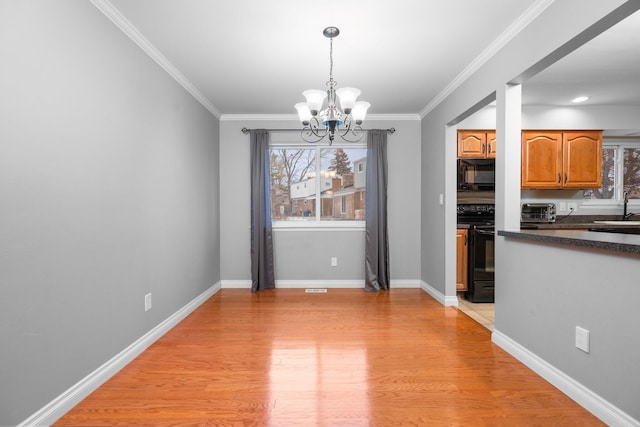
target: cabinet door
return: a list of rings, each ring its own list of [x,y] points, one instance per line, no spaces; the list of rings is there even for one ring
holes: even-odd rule
[[[563,186],[566,188],[600,188],[602,181],[601,167],[602,159],[602,135],[601,131],[564,131],[563,136]]]
[[[487,158],[495,158],[496,156],[496,132],[494,131],[487,131],[486,133],[487,149]]]
[[[468,230],[464,229],[458,229],[456,237],[457,264],[456,273],[456,291],[466,291],[468,288],[467,281],[468,283]]]
[[[486,131],[470,130],[462,130],[458,132],[458,158],[482,158],[486,157]]]
[[[558,131],[523,131],[522,136],[522,161],[521,184],[521,188],[561,188],[563,179],[562,172],[562,132]]]

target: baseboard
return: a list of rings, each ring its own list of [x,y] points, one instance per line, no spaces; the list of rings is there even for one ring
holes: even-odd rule
[[[390,285],[391,288],[421,288],[421,281],[418,279],[392,279]]]
[[[425,282],[421,280],[420,288],[430,295],[444,306],[451,306],[458,307],[458,300],[457,296],[447,296],[442,293]]]
[[[640,426],[640,422],[632,417],[569,376],[499,331],[494,329],[491,340],[496,344],[579,404],[609,426],[615,426],[636,427]]]
[[[222,289],[228,288],[232,288],[251,289],[252,284],[251,280],[221,280],[221,285]]]
[[[18,427],[37,426],[47,426],[51,425],[112,376],[120,370],[182,320],[204,302],[221,289],[221,284],[218,282],[137,340],[111,359],[102,365],[42,408],[27,419],[18,425]]]
[[[276,288],[291,288],[295,289],[300,288],[316,288],[339,289],[364,288],[364,280],[276,280]]]
[[[345,289],[356,288],[364,288],[364,280],[356,280],[276,280],[276,288],[298,288],[302,289],[309,288]],[[229,288],[236,288],[251,289],[251,280],[221,280],[222,289]],[[420,288],[420,280],[397,280],[391,279],[390,288]]]

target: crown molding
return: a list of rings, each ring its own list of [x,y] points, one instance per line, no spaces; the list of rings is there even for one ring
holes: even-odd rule
[[[538,0],[521,15],[495,40],[484,50],[433,99],[419,114],[420,118],[423,118],[433,110],[447,97],[452,93],[465,81],[482,66],[486,63],[510,41],[533,21],[537,17],[552,4],[556,0]]]
[[[299,122],[297,114],[223,114],[220,118],[221,121],[294,121]],[[372,114],[367,116],[365,122],[376,121],[381,121],[385,120],[390,121],[418,121],[422,118],[417,114]]]
[[[107,0],[90,0],[92,4],[108,18],[124,33],[172,77],[213,115],[220,120],[221,114],[216,108],[176,67],[150,42],[137,29],[134,25],[123,16],[117,8]]]

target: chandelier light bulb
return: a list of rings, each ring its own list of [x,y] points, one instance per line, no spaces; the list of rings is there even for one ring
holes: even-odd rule
[[[342,108],[345,114],[350,114],[352,109],[356,102],[358,97],[361,92],[359,89],[348,87],[336,89],[336,94],[339,99],[341,108]]]
[[[366,117],[367,111],[371,104],[365,101],[359,101],[355,103],[355,104],[351,112],[352,116],[358,126],[362,123]]]
[[[315,90],[305,90],[303,93],[307,101],[307,104],[312,116],[316,116],[322,108],[324,101],[327,97],[327,92],[320,90]]]
[[[312,115],[307,103],[305,102],[300,102],[294,105],[298,113],[299,119],[304,126],[305,126],[309,125]]]

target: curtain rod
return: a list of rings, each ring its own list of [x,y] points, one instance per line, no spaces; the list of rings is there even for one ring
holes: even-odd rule
[[[300,132],[304,130],[302,129],[266,129],[264,130],[275,132]],[[249,129],[245,127],[241,128],[242,133],[246,134],[255,129]],[[393,128],[385,129],[381,129],[391,134],[395,133],[395,128],[391,127]],[[369,131],[374,129],[363,129],[360,131],[365,131],[363,132]]]

